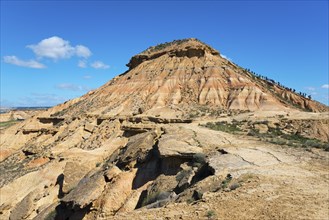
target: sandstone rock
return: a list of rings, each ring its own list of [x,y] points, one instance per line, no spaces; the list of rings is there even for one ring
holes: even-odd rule
[[[106,184],[104,177],[102,172],[99,172],[92,175],[93,176],[83,178],[75,188],[70,191],[70,193],[65,196],[64,197],[61,201],[63,203],[68,207],[69,207],[75,210],[78,209],[83,209],[97,199],[102,193]]]
[[[51,160],[49,158],[41,157],[36,159],[35,159],[31,161],[26,165],[28,169],[29,168],[32,168],[41,166],[45,164]]]
[[[119,160],[118,163],[121,164],[126,164],[132,161],[136,161],[140,163],[144,162],[150,158],[149,152],[153,149],[153,144],[154,146],[157,137],[157,133],[151,131],[149,132],[135,135],[130,138],[129,141],[124,149],[124,153],[119,156]]]
[[[262,133],[267,133],[268,131],[268,126],[265,124],[255,124],[254,127],[257,131],[258,130],[259,133],[264,134]]]
[[[34,220],[46,220],[44,219],[54,220],[56,219],[57,211],[56,213],[56,208],[59,204],[57,203],[53,203],[55,204],[52,204],[48,206],[41,210],[40,211],[33,219]]]
[[[89,172],[91,168],[88,166],[84,166],[86,165],[76,162],[67,162],[65,166],[63,174],[64,176],[64,178],[62,190],[64,194],[67,194],[68,193],[77,186],[81,179]]]
[[[24,219],[28,218],[28,217],[31,213],[33,211],[34,203],[33,201],[36,195],[36,193],[37,192],[33,191],[27,195],[24,199],[17,204],[16,205],[11,212],[9,219],[11,220]]]
[[[93,132],[93,130],[95,126],[94,124],[88,122],[84,125],[84,129],[89,132]]]
[[[132,192],[132,186],[133,180],[135,176],[136,170],[135,170],[131,172],[123,172],[118,175],[115,180],[107,184],[106,189],[98,202],[102,212],[107,214],[109,215],[113,215],[122,207],[125,202],[130,196]]]
[[[234,169],[240,168],[247,167],[251,166],[251,164],[245,161],[240,157],[232,154],[222,154],[218,152],[216,152],[216,153],[210,156],[209,157],[208,162],[210,167],[214,169],[215,173],[215,175],[224,175],[231,170]]]
[[[106,174],[104,174],[107,179],[107,182],[110,182],[111,181],[116,177],[122,172],[118,167],[114,165],[115,166],[113,166],[104,173]]]
[[[0,162],[1,162],[11,155],[11,153],[12,155],[14,151],[9,149],[0,149]]]
[[[136,190],[132,191],[132,192],[128,198],[126,200],[124,204],[118,211],[116,214],[118,213],[122,213],[131,211],[135,210],[142,192],[143,191],[147,188],[148,184],[143,185],[145,186],[139,188]]]
[[[174,189],[177,184],[176,177],[174,176],[168,176],[161,174],[163,175],[158,176],[154,181],[148,188],[148,195],[154,194],[158,194],[159,192],[172,191],[172,189]]]
[[[194,154],[198,153],[202,153],[202,148],[196,146],[192,146],[185,142],[169,138],[168,137],[167,139],[165,134],[162,138],[160,138],[158,147],[159,151],[161,157],[175,157],[188,158],[192,158]]]

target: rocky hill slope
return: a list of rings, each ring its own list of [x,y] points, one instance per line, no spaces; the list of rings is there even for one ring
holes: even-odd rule
[[[328,158],[329,123],[328,107],[309,99],[266,78],[257,76],[220,56],[218,51],[195,39],[187,39],[155,46],[133,57],[128,64],[129,70],[110,81],[103,86],[81,97],[51,108],[1,131],[0,146],[0,219],[154,219],[159,218],[178,219],[222,218],[243,219],[294,219],[298,218],[323,219],[328,218]]]
[[[133,57],[127,65],[129,70],[113,79],[101,87],[76,100],[67,103],[54,109],[53,115],[73,115],[85,113],[93,114],[122,115],[133,115],[137,114],[158,115],[166,114],[186,116],[193,110],[206,107],[214,111],[223,110],[282,110],[290,108],[316,112],[327,111],[328,107],[307,98],[284,87],[272,80],[266,80],[252,73],[221,57],[217,51],[195,39],[186,39],[152,47]]]

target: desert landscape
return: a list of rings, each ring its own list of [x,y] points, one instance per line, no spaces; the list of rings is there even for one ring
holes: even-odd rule
[[[220,52],[195,37],[152,46],[131,58],[127,65],[128,69],[102,86],[80,97],[45,110],[32,112],[12,112],[1,115],[1,123],[21,119],[1,129],[0,150],[0,219],[197,219],[329,219],[329,107],[264,76],[258,75],[221,56]]]

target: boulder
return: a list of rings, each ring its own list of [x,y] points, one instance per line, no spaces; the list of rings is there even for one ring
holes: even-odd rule
[[[142,163],[146,161],[150,158],[150,153],[148,153],[152,150],[158,136],[155,132],[150,131],[145,133],[135,135],[130,138],[125,148],[124,149],[124,153],[122,153],[119,157],[118,163],[121,164],[128,164],[133,161],[138,161],[136,162]]]
[[[63,172],[64,178],[62,190],[64,194],[66,194],[70,192],[79,182],[90,170],[90,168],[89,167],[77,162],[67,162],[66,164]]]
[[[70,207],[72,209],[77,210],[82,209],[89,205],[98,198],[99,198],[103,191],[106,184],[104,177],[102,172],[98,172],[94,174],[93,175],[84,177],[73,190],[69,191],[71,192],[65,196],[64,197],[61,201],[66,207]]]
[[[84,130],[89,132],[92,133],[94,129],[95,125],[91,123],[87,122],[84,126]]]
[[[192,146],[185,142],[176,139],[168,138],[164,135],[164,137],[159,139],[158,150],[159,148],[160,157],[175,157],[188,158],[192,158],[194,154],[199,153],[203,153],[202,148],[196,146]]]
[[[132,192],[132,185],[136,172],[136,170],[132,170],[134,171],[120,173],[115,179],[115,180],[107,184],[106,188],[101,198],[96,202],[95,206],[100,206],[102,212],[107,214],[108,215],[113,215],[124,205],[126,201],[130,196]]]
[[[255,124],[254,127],[257,131],[258,130],[259,133],[263,134],[268,132],[268,126],[265,124]]]

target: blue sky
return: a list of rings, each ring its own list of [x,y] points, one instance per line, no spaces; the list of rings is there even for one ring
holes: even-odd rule
[[[315,99],[328,105],[328,1],[307,0],[301,1],[133,1],[1,1],[1,106],[51,106],[85,94],[88,90],[97,88],[115,76],[127,70],[126,64],[132,56],[153,45],[178,39],[195,37],[210,45],[239,65],[250,69],[259,74],[267,76],[287,86],[311,95]]]

